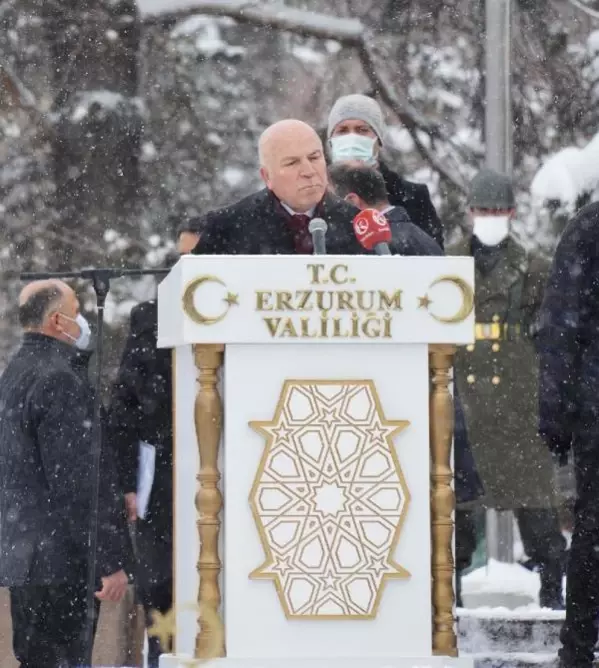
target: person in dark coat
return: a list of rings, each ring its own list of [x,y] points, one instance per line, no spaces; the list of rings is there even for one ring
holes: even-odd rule
[[[392,233],[392,240],[389,245],[393,254],[412,256],[431,255],[443,255],[443,251],[433,238],[412,223],[406,211],[402,206],[390,204],[384,180],[381,173],[374,168],[358,161],[347,161],[332,165],[328,170],[331,187],[334,193],[360,210],[369,208],[377,210],[384,215],[389,223]]]
[[[410,182],[391,170],[381,158],[380,153],[385,144],[386,134],[386,126],[380,105],[371,97],[359,94],[354,94],[340,97],[333,106],[328,117],[327,132],[332,164],[349,160],[359,160],[369,165],[377,167],[384,179],[390,204],[403,207],[407,212],[411,221],[435,240],[440,247],[444,247],[443,227],[432,202],[426,185]]]
[[[260,174],[267,187],[235,204],[207,213],[205,217],[205,227],[199,244],[194,250],[194,254],[312,254],[313,246],[309,228],[310,220],[315,217],[323,218],[328,224],[326,239],[328,254],[345,254],[350,255],[368,253],[359,243],[354,235],[352,223],[353,217],[359,213],[358,209],[327,191],[327,171],[322,142],[312,127],[298,120],[289,119],[273,124],[262,134],[259,145]]]
[[[535,328],[549,267],[544,258],[523,248],[510,232],[510,222],[515,213],[515,200],[511,179],[490,169],[483,169],[472,179],[469,206],[473,225],[472,234],[448,249],[448,254],[475,257],[475,308],[477,320],[475,345],[460,348],[456,356],[456,381],[463,401],[469,435],[476,463],[485,489],[483,508],[514,511],[526,553],[538,565],[541,583],[539,598],[542,607],[563,609],[562,580],[566,542],[560,531],[553,467],[550,456],[537,433],[537,375],[538,363],[534,340]],[[461,508],[457,514],[458,537],[463,523],[470,530],[469,508]]]
[[[132,309],[130,316],[130,328],[112,395],[109,413],[109,435],[113,450],[117,453],[121,483],[125,496],[129,521],[136,523],[137,562],[136,580],[148,627],[153,622],[151,612],[156,610],[164,615],[172,606],[172,561],[173,541],[172,486],[173,444],[171,350],[157,348],[157,327],[158,323],[157,300],[153,299],[139,304]],[[140,443],[145,443],[155,448],[155,463],[154,478],[146,512],[142,518],[138,517],[137,490]],[[190,253],[200,239],[202,223],[199,219],[192,219],[181,224],[177,232],[177,255]],[[148,642],[148,668],[157,668],[160,654],[166,652],[157,637],[149,637]]]
[[[392,235],[392,240],[389,245],[392,253],[410,256],[439,256],[445,253],[434,240],[411,222],[403,207],[390,205],[383,176],[374,168],[355,161],[337,163],[329,168],[329,177],[335,193],[360,209],[373,208],[383,214],[390,224]],[[484,492],[469,444],[463,407],[456,389],[455,398],[454,454],[456,504],[470,503],[480,498]],[[476,542],[473,536],[474,526],[469,533],[462,531],[456,543],[456,569],[462,571],[470,565]],[[460,592],[461,578],[456,579],[456,599],[458,607],[462,605]]]
[[[557,246],[540,313],[537,346],[540,361],[539,378],[539,432],[556,461],[562,465],[567,461],[568,453],[573,450],[576,485],[575,520],[567,572],[566,620],[561,633],[560,663],[563,668],[589,668],[593,665],[594,651],[598,636],[597,621],[599,614],[599,302],[599,203],[593,203],[580,210],[567,226]]]
[[[93,568],[98,579],[96,601],[119,601],[127,591],[130,554],[123,507],[116,504],[118,481],[110,452],[103,448],[95,565],[88,562],[93,480],[92,461],[92,427],[94,410],[94,392],[85,374],[89,355],[78,350],[86,347],[90,332],[87,322],[79,312],[79,303],[72,289],[64,283],[54,280],[31,283],[22,290],[19,302],[19,318],[25,331],[21,347],[9,362],[0,379],[0,586],[9,587],[13,630],[13,651],[22,668],[67,668],[88,664],[90,648],[86,642],[88,569]]]

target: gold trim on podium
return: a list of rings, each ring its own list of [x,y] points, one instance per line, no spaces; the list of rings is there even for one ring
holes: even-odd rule
[[[194,418],[199,451],[200,468],[198,477],[199,488],[195,501],[199,518],[197,522],[200,542],[200,552],[197,568],[199,575],[198,605],[200,613],[198,620],[200,628],[196,638],[195,658],[216,658],[225,656],[224,628],[220,613],[221,596],[219,578],[222,565],[219,555],[219,538],[221,523],[220,515],[223,504],[222,496],[218,486],[221,477],[218,462],[223,413],[222,401],[217,388],[219,370],[222,365],[224,346],[213,344],[197,345],[193,346],[194,361],[199,373],[199,388],[195,401]]]
[[[457,348],[452,345],[430,345],[429,350],[429,360],[432,383],[430,398],[431,505],[431,548],[433,635],[433,655],[457,657],[457,640],[455,631],[453,578],[454,574],[454,564],[452,547],[453,539],[453,512],[455,508],[455,496],[452,486],[451,448],[454,424],[453,400],[449,389],[454,354]]]

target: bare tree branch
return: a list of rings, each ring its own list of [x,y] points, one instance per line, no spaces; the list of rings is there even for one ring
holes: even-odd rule
[[[282,30],[307,37],[335,40],[345,46],[356,48],[365,73],[376,91],[409,131],[420,153],[440,174],[444,180],[452,184],[462,192],[466,190],[464,181],[454,166],[445,165],[418,137],[417,130],[423,131],[431,137],[446,142],[464,156],[464,149],[456,146],[439,124],[431,123],[409,102],[404,94],[397,91],[386,78],[381,62],[371,45],[374,41],[372,35],[359,20],[342,18],[292,8],[281,5],[259,2],[249,3],[245,0],[172,0],[170,12],[159,13],[154,0],[138,0],[141,16],[146,24],[168,24],[196,14],[230,17],[242,23]]]
[[[433,126],[425,119],[418,112],[401,93],[396,92],[386,78],[377,56],[365,39],[359,46],[359,57],[367,76],[384,101],[398,117],[409,132],[415,144],[419,151],[439,173],[443,179],[452,184],[465,194],[467,188],[464,180],[456,170],[444,165],[422,141],[418,134],[418,129],[430,135],[431,139],[436,138],[451,142],[438,127]]]

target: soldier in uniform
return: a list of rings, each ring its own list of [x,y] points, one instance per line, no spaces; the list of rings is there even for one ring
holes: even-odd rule
[[[563,609],[562,581],[565,540],[561,534],[554,490],[553,466],[550,454],[537,433],[537,381],[538,367],[533,336],[550,264],[542,258],[525,250],[509,232],[515,211],[515,199],[511,181],[504,175],[485,168],[472,180],[469,205],[472,221],[472,234],[448,250],[448,254],[475,257],[475,281],[476,343],[459,350],[455,361],[456,380],[462,398],[471,445],[485,491],[482,507],[514,511],[526,553],[539,568],[541,582],[540,602],[543,607]],[[465,545],[473,545],[471,535],[471,510],[459,509],[456,518],[458,555]]]

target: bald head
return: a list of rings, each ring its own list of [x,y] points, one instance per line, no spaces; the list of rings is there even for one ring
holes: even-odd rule
[[[260,137],[258,146],[259,154],[260,166],[268,168],[273,159],[292,142],[297,141],[306,141],[311,142],[315,145],[319,145],[322,151],[322,144],[315,130],[309,125],[302,121],[293,119],[286,119],[277,122],[267,128]]]
[[[57,279],[48,279],[44,280],[40,280],[27,284],[22,290],[19,296],[19,306],[25,305],[30,299],[30,298],[39,293],[50,292],[54,293],[58,297],[62,295],[66,290],[70,290],[66,283]]]
[[[313,128],[304,122],[293,119],[286,119],[273,124],[262,133],[259,142],[260,173],[267,187],[285,204],[298,213],[304,213],[318,204],[324,195],[327,184],[326,167],[322,142]]]
[[[19,321],[25,331],[41,333],[67,342],[71,342],[76,339],[79,333],[79,326],[74,322],[79,312],[79,302],[73,289],[62,281],[55,279],[47,279],[33,282],[25,286],[19,296]]]
[[[59,308],[67,293],[72,290],[64,282],[54,279],[49,279],[32,282],[24,287],[19,296],[19,319],[21,324],[24,329],[38,329],[42,327],[46,316],[53,308]]]

